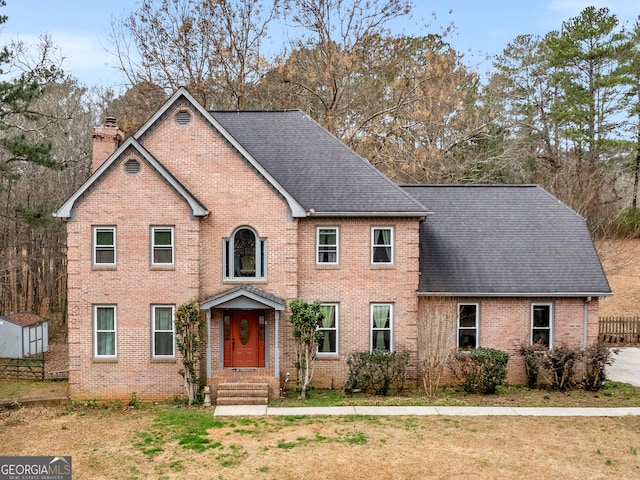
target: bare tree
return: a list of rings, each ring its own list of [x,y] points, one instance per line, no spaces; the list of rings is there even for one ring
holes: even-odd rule
[[[422,308],[417,323],[417,339],[421,374],[426,395],[431,399],[436,398],[439,390],[440,382],[451,355],[455,355],[455,335],[456,315],[455,304],[450,298],[439,297],[422,300],[426,304],[426,308]]]
[[[251,88],[267,70],[268,64],[261,51],[262,41],[266,38],[269,26],[278,14],[278,1],[267,3],[256,0],[143,0],[139,8],[125,17],[112,22],[111,40],[122,71],[128,79],[129,87],[145,82],[162,87],[168,94],[185,85],[206,108],[226,108],[241,109],[251,105]]]

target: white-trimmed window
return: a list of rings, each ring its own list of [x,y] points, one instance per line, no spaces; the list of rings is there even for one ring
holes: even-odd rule
[[[339,307],[338,303],[323,303],[321,306],[321,311],[324,316],[320,326],[318,330],[322,335],[318,344],[317,353],[321,356],[323,355],[338,354],[338,329]]]
[[[393,264],[393,259],[394,229],[391,227],[372,227],[371,232],[371,260],[372,264],[387,264],[385,265]]]
[[[117,322],[116,307],[113,305],[94,305],[94,358],[117,358]]]
[[[371,341],[370,350],[389,351],[393,351],[392,338],[393,312],[393,304],[385,303],[375,303],[371,305],[370,311]]]
[[[553,324],[553,311],[552,304],[548,303],[543,304],[532,304],[531,309],[531,343],[534,344],[538,343],[549,349],[553,343],[553,334],[552,330]]]
[[[339,227],[317,227],[316,232],[316,264],[335,265],[339,263]]]
[[[151,263],[155,266],[161,265],[159,266],[174,265],[174,227],[151,227]]]
[[[248,227],[241,227],[235,231],[233,235],[229,238],[224,240],[224,279],[262,279],[266,278],[266,240],[258,237],[254,230]]]
[[[93,227],[93,261],[94,265],[107,266],[116,266],[116,227]]]
[[[175,331],[174,322],[175,308],[171,305],[152,305],[152,356],[155,358],[175,358]]]
[[[469,349],[478,348],[479,344],[478,325],[479,327],[479,305],[472,303],[462,303],[458,305],[458,327],[457,344],[458,348]]]

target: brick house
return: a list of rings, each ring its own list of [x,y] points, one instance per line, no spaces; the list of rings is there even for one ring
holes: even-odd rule
[[[177,305],[197,300],[206,318],[206,352],[201,366],[210,386],[239,381],[265,382],[274,396],[287,373],[295,374],[287,304],[293,297],[322,302],[325,313],[313,384],[340,387],[346,376],[346,359],[351,352],[377,348],[410,351],[413,375],[417,361],[417,317],[428,313],[432,300],[444,297],[458,320],[450,325],[459,346],[492,346],[513,353],[520,341],[539,338],[551,345],[562,342],[580,346],[596,338],[598,297],[612,294],[583,219],[537,186],[398,186],[300,111],[207,111],[181,87],[139,131],[125,141],[115,124],[94,129],[93,175],[54,214],[66,222],[68,237],[68,327],[71,393],[74,397],[127,398],[134,392],[144,400],[184,394],[172,320]],[[515,360],[510,379],[523,377]]]

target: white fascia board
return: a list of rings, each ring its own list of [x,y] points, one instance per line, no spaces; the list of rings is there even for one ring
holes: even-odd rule
[[[233,147],[283,196],[287,202],[294,218],[300,218],[308,216],[304,209],[293,197],[267,171],[262,165],[258,162],[238,143],[236,139],[229,134],[201,104],[194,99],[185,87],[180,87],[172,96],[133,136],[137,139],[159,119],[180,97],[184,97]]]
[[[563,298],[578,297],[582,298],[595,297],[608,297],[614,294],[611,292],[555,292],[553,293],[547,292],[506,293],[499,293],[493,292],[489,293],[475,292],[423,292],[419,291],[416,295],[421,296],[446,297],[522,297],[538,298],[543,297]]]

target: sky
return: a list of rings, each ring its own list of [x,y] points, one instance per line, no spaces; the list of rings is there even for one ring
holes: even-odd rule
[[[439,0],[435,1],[415,0],[414,20],[393,23],[394,33],[402,31],[409,34],[438,32],[440,27],[452,22],[456,29],[449,39],[454,48],[464,54],[467,65],[474,66],[481,74],[491,68],[491,62],[484,59],[488,55],[497,55],[519,34],[543,35],[553,30],[560,30],[563,21],[578,15],[586,6],[593,5],[597,7],[607,6],[622,21],[632,23],[640,13],[636,0],[510,0]],[[9,16],[8,20],[0,29],[0,45],[5,45],[10,40],[18,39],[30,45],[36,44],[40,35],[49,33],[65,59],[63,69],[86,85],[116,86],[124,82],[116,68],[117,58],[109,52],[109,36],[113,20],[136,9],[140,0],[111,0],[104,2],[90,2],[86,0],[6,0],[6,7],[0,9],[0,13]],[[426,22],[432,25],[428,31],[424,27]]]

